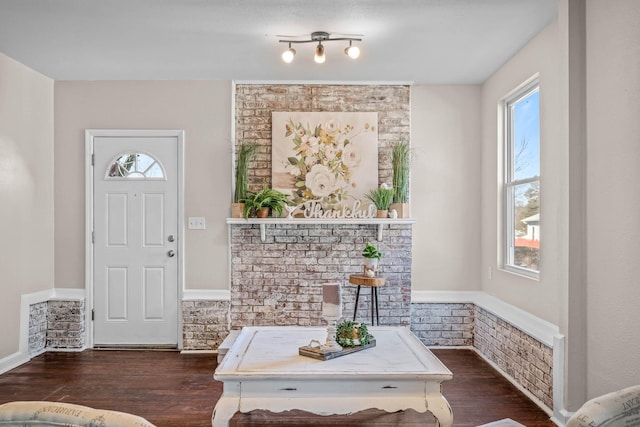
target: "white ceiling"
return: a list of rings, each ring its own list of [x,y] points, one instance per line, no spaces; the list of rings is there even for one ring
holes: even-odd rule
[[[56,80],[122,80],[173,79],[375,81],[400,81],[437,84],[470,84],[483,82],[536,34],[556,17],[558,0],[325,0],[312,2],[307,0],[0,0],[0,52]],[[296,44],[297,56],[292,64],[284,64],[279,56],[287,46],[278,42],[278,35],[308,35],[314,31],[324,31],[334,34],[362,34],[361,57],[354,62],[344,54],[345,42],[326,42],[326,62],[320,65],[313,62],[314,44]]]

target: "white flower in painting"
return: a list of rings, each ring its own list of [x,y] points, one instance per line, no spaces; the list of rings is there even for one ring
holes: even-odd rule
[[[314,154],[318,152],[319,150],[319,138],[318,138],[314,136],[310,136],[308,142],[309,148],[312,154],[313,153]]]
[[[356,167],[360,163],[361,157],[359,152],[355,148],[353,143],[348,145],[344,148],[342,157],[343,163],[347,168],[351,168]]]
[[[324,153],[325,157],[330,160],[334,159],[336,156],[338,151],[334,146],[330,145],[329,146],[325,146]]]
[[[329,134],[331,135],[335,135],[338,131],[340,128],[340,123],[337,119],[333,119],[328,121],[327,121],[324,126],[324,130]]]
[[[331,194],[335,188],[336,180],[333,173],[325,165],[315,164],[307,174],[305,184],[308,189],[317,197],[325,197]]]

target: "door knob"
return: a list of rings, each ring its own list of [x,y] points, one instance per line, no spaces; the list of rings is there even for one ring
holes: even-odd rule
[[[174,257],[175,255],[175,254],[174,250],[169,250],[167,253],[168,257]]]
[[[173,235],[169,235],[167,240],[169,241],[167,242],[174,242],[175,239]]]

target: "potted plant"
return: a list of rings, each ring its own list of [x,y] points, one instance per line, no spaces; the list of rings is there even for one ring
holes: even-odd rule
[[[382,255],[372,243],[367,242],[363,251],[361,255],[365,258],[364,269],[364,274],[369,277],[373,277],[377,275],[378,269],[379,260]]]
[[[365,197],[371,201],[376,207],[377,211],[376,218],[386,218],[388,214],[389,207],[393,199],[394,189],[386,185],[388,184],[382,183],[378,189],[374,189],[365,194]]]
[[[408,199],[409,195],[410,161],[410,154],[411,154],[409,142],[402,140],[393,146],[392,153],[393,181],[394,196],[393,194],[393,202],[389,209],[396,210],[398,218],[407,218],[410,216]]]
[[[370,334],[366,325],[362,323],[345,320],[337,325],[336,330],[336,340],[341,347],[352,347],[360,345],[368,345],[373,337]]]
[[[248,194],[248,166],[250,162],[255,154],[257,148],[257,144],[242,142],[238,147],[236,154],[235,185],[233,202],[231,208],[231,216],[234,218],[240,218],[243,216],[244,206],[243,200],[247,198]]]
[[[269,215],[269,210],[273,211],[277,216],[281,216],[283,208],[288,204],[288,196],[281,192],[265,186],[262,190],[256,193],[248,192],[248,196],[244,199],[245,207],[244,205],[243,215],[245,219],[248,219],[251,214],[252,214],[259,218],[265,218]]]

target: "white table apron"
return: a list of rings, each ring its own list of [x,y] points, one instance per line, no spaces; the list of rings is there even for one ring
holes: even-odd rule
[[[428,410],[435,416],[441,426],[451,426],[453,421],[451,408],[441,392],[441,382],[451,379],[453,374],[405,327],[369,327],[376,340],[376,347],[327,361],[321,361],[298,355],[298,348],[308,344],[311,339],[325,341],[327,328],[282,327],[245,327],[214,374],[214,378],[224,383],[223,393],[213,412],[212,423],[214,427],[228,426],[229,421],[236,411],[245,412],[261,409],[277,412],[297,409],[321,415],[348,414],[374,408],[390,412],[411,409],[422,413]]]

